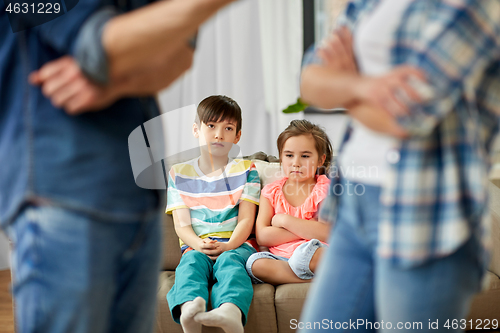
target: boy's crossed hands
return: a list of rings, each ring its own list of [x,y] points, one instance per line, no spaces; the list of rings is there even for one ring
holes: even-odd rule
[[[210,259],[215,260],[216,260],[219,255],[226,251],[230,249],[227,243],[223,242],[219,242],[215,240],[208,238],[203,238],[205,239],[200,239],[198,246],[199,246],[199,251],[207,255]]]
[[[187,245],[194,249],[207,255],[212,260],[216,260],[218,256],[227,251],[235,249],[245,242],[249,235],[254,225],[254,218],[256,209],[256,205],[247,201],[242,201],[239,205],[238,223],[231,237],[229,242],[221,242],[208,238],[201,239],[194,231],[191,224],[191,218],[189,208],[183,208],[177,209],[172,212],[174,220],[175,231],[181,240]]]

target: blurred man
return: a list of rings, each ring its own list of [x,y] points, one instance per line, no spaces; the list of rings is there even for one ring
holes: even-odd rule
[[[231,0],[177,0],[151,3],[147,0],[126,0],[122,1],[86,0],[56,19],[16,33],[11,28],[5,5],[0,5],[0,158],[0,223],[14,244],[12,266],[14,277],[13,285],[18,332],[152,332],[153,324],[157,278],[161,253],[160,224],[162,197],[159,192],[142,189],[135,185],[128,152],[127,139],[132,130],[159,114],[153,95],[171,83],[191,66],[193,49],[189,42],[200,24]]]

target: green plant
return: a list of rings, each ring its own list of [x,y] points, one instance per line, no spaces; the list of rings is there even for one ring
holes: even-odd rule
[[[305,103],[299,98],[297,98],[297,100],[295,104],[290,105],[281,112],[288,114],[289,113],[295,113],[300,112],[307,108],[309,105]]]

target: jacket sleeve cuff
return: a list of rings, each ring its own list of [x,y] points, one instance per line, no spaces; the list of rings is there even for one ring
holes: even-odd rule
[[[113,7],[105,7],[92,15],[84,24],[77,38],[74,56],[82,71],[88,78],[97,83],[105,85],[109,82],[109,68],[107,56],[102,43],[102,34],[105,26],[109,20],[119,14],[117,9]]]

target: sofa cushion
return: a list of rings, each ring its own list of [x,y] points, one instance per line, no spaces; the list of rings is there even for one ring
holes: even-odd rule
[[[274,298],[275,288],[268,284],[261,284],[259,285],[253,285],[254,291],[253,299],[249,310],[247,324],[245,327],[245,333],[277,333],[277,325]],[[161,333],[182,333],[182,329],[180,325],[174,322],[171,316],[166,298],[167,294],[175,282],[175,272],[171,271],[166,271],[160,274],[158,291],[157,296],[157,300],[158,306],[156,316],[156,332]],[[203,327],[203,333],[223,333],[223,331],[217,328],[207,327]],[[210,303],[207,309],[211,309]]]
[[[492,328],[491,322],[496,319],[500,323],[500,278],[494,274],[487,272],[486,274],[489,281],[489,289],[475,295],[472,301],[471,307],[467,319],[467,330],[478,328],[484,329],[487,323],[490,323],[489,327]]]
[[[276,288],[275,303],[278,326],[278,330],[280,333],[289,332],[294,332],[293,325],[291,325],[291,320],[299,321],[302,308],[308,291],[311,284],[309,283],[295,283],[291,284],[287,284],[281,285]]]
[[[253,332],[258,333],[266,332],[267,333],[274,333],[278,332],[277,317],[275,307],[275,290],[274,286],[267,284],[260,284],[258,285],[253,285],[254,293],[253,299],[249,310],[247,324],[245,327],[245,333]]]
[[[258,160],[252,160],[256,167],[258,172],[261,183],[261,188],[270,183],[282,178],[285,175],[283,175],[280,163],[274,162],[272,163],[264,161]]]

